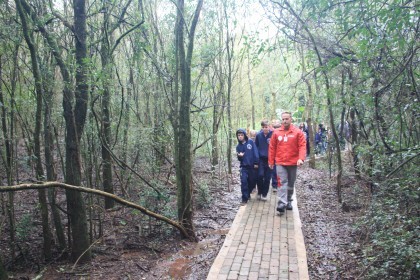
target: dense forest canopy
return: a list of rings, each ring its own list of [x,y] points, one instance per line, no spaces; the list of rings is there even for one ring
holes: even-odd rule
[[[196,240],[192,220],[194,209],[192,194],[200,187],[194,179],[192,168],[195,157],[207,157],[215,178],[232,173],[232,150],[236,142],[234,132],[237,128],[258,129],[261,119],[276,119],[281,111],[292,111],[295,123],[304,122],[309,126],[311,144],[318,125],[323,123],[330,131],[330,144],[339,147],[345,123],[351,128],[350,142],[353,165],[350,171],[342,167],[341,153],[335,153],[334,162],[338,203],[343,203],[341,195],[341,176],[352,171],[369,184],[372,195],[370,209],[358,226],[366,236],[364,251],[368,273],[372,277],[392,276],[399,270],[407,277],[419,276],[419,168],[419,1],[399,0],[288,0],[144,1],[140,0],[108,1],[75,0],[71,1],[16,0],[0,2],[0,146],[2,187],[25,183],[55,181],[116,194],[149,210],[148,214],[177,225],[183,237]],[[74,261],[89,261],[93,227],[92,218],[102,214],[88,211],[94,203],[108,209],[115,206],[113,197],[86,195],[68,187],[64,193],[54,188],[37,190],[44,242],[42,256],[48,260],[57,249],[69,248]],[[0,234],[10,244],[8,252],[0,254],[2,259],[12,263],[21,237],[17,231],[23,223],[16,218],[15,192],[2,192]],[[66,196],[66,215],[56,204],[57,195]],[[309,163],[316,168],[313,152]],[[67,234],[63,228],[72,227]],[[0,262],[0,279],[3,270]]]

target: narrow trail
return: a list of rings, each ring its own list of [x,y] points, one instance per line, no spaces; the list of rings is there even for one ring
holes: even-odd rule
[[[235,219],[222,247],[211,268],[207,278],[208,280],[219,279],[309,279],[306,258],[306,253],[297,204],[295,198],[293,202],[294,209],[282,215],[278,215],[276,210],[277,200],[276,193],[270,193],[267,201],[256,200],[256,194],[252,194],[252,198],[247,205],[240,207]]]

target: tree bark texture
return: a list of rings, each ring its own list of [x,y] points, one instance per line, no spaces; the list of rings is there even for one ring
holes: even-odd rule
[[[191,62],[194,43],[195,29],[197,25],[199,16],[203,2],[203,0],[199,0],[197,6],[190,28],[188,39],[187,53],[185,52],[184,41],[185,16],[184,11],[184,0],[177,0],[177,7],[176,37],[177,49],[177,55],[179,63],[179,75],[181,83],[181,94],[179,108],[178,135],[176,145],[178,148],[176,164],[177,194],[178,218],[181,224],[187,231],[189,236],[195,236],[193,222],[192,180],[192,165],[191,134],[190,107],[191,99]]]
[[[1,257],[0,258],[0,280],[5,280],[9,279],[8,276],[7,272],[3,264]]]
[[[102,132],[101,130],[102,138],[102,178],[104,191],[113,194],[114,192],[112,181],[112,162],[111,155],[109,151],[111,136],[110,105],[111,85],[111,68],[112,70],[110,47],[108,28],[109,28],[108,21],[108,10],[106,6],[104,8],[104,15],[101,48],[101,57],[103,80],[102,84],[103,88],[102,101]],[[114,207],[114,201],[107,198],[105,198],[105,210]]]
[[[83,131],[85,123],[87,111],[88,90],[87,79],[87,67],[86,62],[87,58],[86,43],[86,5],[85,0],[74,0],[73,4],[76,66],[76,85],[75,94],[64,95],[63,101],[64,113],[66,124],[66,169],[65,182],[72,185],[80,185],[81,183],[80,141]],[[87,225],[85,205],[81,193],[70,189],[66,189],[67,205],[67,209],[70,216],[70,222],[72,234],[72,248],[71,257],[74,262],[83,254],[79,261],[82,262],[90,260],[91,256],[89,249],[89,241]],[[75,96],[75,105],[73,109],[73,100]]]
[[[33,38],[33,34],[29,29],[29,24],[28,19],[21,4],[20,0],[16,0],[15,2],[21,21],[24,37],[30,52],[32,73],[35,81],[36,101],[36,116],[35,121],[34,144],[34,153],[36,160],[36,177],[38,181],[44,180],[44,173],[41,158],[41,142],[42,112],[43,84],[42,77],[39,68],[38,54],[37,53]],[[40,210],[42,219],[43,239],[43,253],[46,260],[51,259],[52,254],[51,249],[52,237],[49,225],[49,220],[46,194],[45,190],[38,190],[38,197],[40,205]]]

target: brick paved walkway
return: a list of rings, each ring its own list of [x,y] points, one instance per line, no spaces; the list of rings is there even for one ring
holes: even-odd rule
[[[229,232],[226,237],[225,241],[208,274],[207,280],[227,279],[309,279],[308,273],[305,247],[302,233],[300,220],[295,197],[293,203],[293,209],[280,217],[276,212],[276,193],[269,193],[268,201],[260,201],[255,199],[257,195],[253,194],[251,199],[246,206],[240,207]]]

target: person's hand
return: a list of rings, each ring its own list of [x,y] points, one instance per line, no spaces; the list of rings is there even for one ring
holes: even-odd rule
[[[275,168],[273,167],[275,166],[270,164],[269,167],[271,169]]]
[[[303,165],[304,161],[300,159],[297,161],[297,166],[299,166]]]
[[[258,164],[254,164],[254,168],[257,169],[258,168]]]
[[[239,152],[238,155],[240,157],[242,157],[244,154],[244,152]]]

